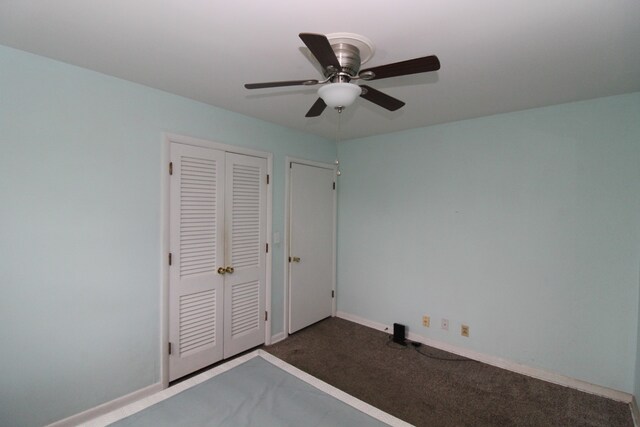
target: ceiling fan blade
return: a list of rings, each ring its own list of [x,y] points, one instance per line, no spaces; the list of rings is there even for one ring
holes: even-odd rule
[[[365,99],[378,105],[390,111],[395,111],[404,106],[405,103],[397,99],[375,89],[365,85],[359,85],[363,89],[363,93],[360,96]]]
[[[336,71],[340,70],[341,66],[326,36],[321,34],[307,33],[300,33],[299,36],[324,69],[326,69],[330,66],[335,67]]]
[[[372,72],[376,75],[371,80],[421,73],[435,71],[440,69],[440,64],[439,59],[434,55],[428,56],[375,67],[360,71],[361,76],[365,72]]]
[[[247,89],[256,89],[276,87],[291,86],[302,85],[306,85],[308,86],[318,84],[318,80],[310,80],[308,79],[306,80],[283,81],[275,82],[253,83],[243,85]]]
[[[321,115],[324,110],[327,106],[323,99],[322,98],[318,98],[317,100],[310,109],[305,116],[306,117],[316,117]]]

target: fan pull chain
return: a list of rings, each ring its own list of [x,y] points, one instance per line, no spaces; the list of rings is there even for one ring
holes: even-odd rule
[[[336,138],[336,147],[338,153],[338,144],[340,143],[341,139],[341,119],[342,115],[341,114],[344,108],[339,107],[338,109],[337,107],[338,115],[338,122]],[[339,176],[341,175],[341,172],[339,168],[339,160],[337,157],[335,162],[337,167],[336,175]]]
[[[338,108],[338,121],[337,132],[336,143],[338,144],[341,140],[341,120],[343,108]]]

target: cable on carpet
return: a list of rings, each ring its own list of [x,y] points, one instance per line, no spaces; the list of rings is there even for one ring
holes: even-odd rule
[[[393,336],[390,336],[386,344],[387,346],[396,350],[406,350],[410,346],[414,348],[418,354],[431,359],[443,361],[458,362],[476,362],[475,360],[466,358],[447,358],[435,356],[421,351],[419,349],[422,345],[421,343],[412,341],[407,341],[411,344],[407,345],[404,345],[393,342]],[[392,343],[397,345],[389,345]]]

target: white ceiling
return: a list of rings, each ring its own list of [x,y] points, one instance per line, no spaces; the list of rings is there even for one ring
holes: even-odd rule
[[[320,78],[317,66],[306,54],[298,32],[332,33],[345,32],[362,34],[372,40],[377,50],[367,67],[433,54],[438,56],[443,67],[438,72],[373,81],[368,84],[406,102],[406,106],[393,113],[360,99],[342,114],[342,140],[505,112],[617,94],[640,90],[640,0],[503,0],[407,1],[351,0],[330,3],[287,0],[246,1],[192,0],[39,0],[0,0],[0,44],[46,56],[200,101],[260,119],[332,139],[336,138],[337,112],[327,109],[321,117],[308,119],[303,116],[317,98],[316,87],[290,87],[248,91],[243,83]]]

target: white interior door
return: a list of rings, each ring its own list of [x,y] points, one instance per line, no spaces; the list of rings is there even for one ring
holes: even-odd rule
[[[172,349],[169,359],[169,381],[173,380],[220,360],[223,355],[223,276],[216,271],[224,265],[223,213],[225,164],[225,152],[179,144],[171,144],[170,152],[173,169],[170,186],[170,246],[171,258],[169,294],[169,341]]]
[[[267,164],[266,159],[237,154],[227,153],[226,160],[225,253],[227,272],[225,276],[224,319],[224,358],[229,357],[250,348],[264,343],[265,331],[265,291],[266,269],[266,175]]]
[[[291,162],[290,167],[290,180],[289,285],[289,333],[292,333],[332,315],[335,266],[334,240],[335,232],[335,169],[326,168]]]

